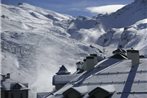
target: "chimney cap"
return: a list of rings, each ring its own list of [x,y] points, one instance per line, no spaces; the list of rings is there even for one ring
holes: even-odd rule
[[[138,52],[140,51],[136,50],[130,49],[132,50],[127,50],[127,52],[134,53],[140,53]]]
[[[94,59],[94,57],[93,56],[90,56],[86,57],[86,59]]]
[[[97,54],[90,54],[90,56],[98,57],[97,56]]]

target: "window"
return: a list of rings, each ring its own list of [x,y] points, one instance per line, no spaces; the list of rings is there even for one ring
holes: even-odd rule
[[[112,94],[112,92],[108,92],[108,91],[99,87],[95,88],[97,89],[92,90],[89,94],[89,98],[111,98]]]
[[[6,90],[4,93],[5,98],[8,98],[8,94],[9,94]]]
[[[20,98],[23,98],[23,94],[21,92]]]
[[[14,98],[14,96],[12,92],[11,94],[11,98]]]
[[[97,98],[93,95],[88,98]]]

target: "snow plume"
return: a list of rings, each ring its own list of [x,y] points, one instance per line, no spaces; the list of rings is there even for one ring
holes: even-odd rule
[[[35,98],[36,92],[48,92],[53,90],[52,81],[52,77],[59,69],[60,65],[65,65],[70,72],[74,72],[76,69],[75,63],[81,60],[89,54],[95,52],[96,50],[101,49],[99,45],[108,47],[111,46],[110,48],[115,48],[119,45],[129,48],[133,46],[136,49],[142,50],[142,53],[146,53],[147,47],[146,43],[147,39],[146,28],[147,28],[146,12],[147,7],[142,5],[142,3],[133,3],[120,10],[118,7],[123,7],[123,5],[114,7],[113,5],[109,6],[102,6],[98,8],[98,13],[109,13],[119,10],[113,14],[107,15],[99,15],[95,17],[90,18],[84,17],[73,18],[69,16],[61,15],[55,12],[46,10],[26,4],[19,5],[19,7],[8,5],[2,5],[2,10],[3,10],[1,18],[3,24],[2,25],[1,39],[2,43],[2,51],[1,55],[2,59],[2,72],[5,74],[9,72],[11,73],[11,78],[18,82],[24,82],[29,83],[30,88],[33,94],[29,94],[32,96],[29,98]],[[90,10],[94,8],[86,8]],[[99,46],[95,48],[92,46]]]
[[[103,5],[105,6],[91,7],[86,8],[87,10],[93,13],[100,14],[110,14],[117,11],[118,10],[125,6],[126,5]]]

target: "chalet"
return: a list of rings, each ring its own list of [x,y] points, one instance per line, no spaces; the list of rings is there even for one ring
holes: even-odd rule
[[[7,76],[3,75],[2,74],[1,87],[1,98],[28,98],[29,89],[28,88],[28,84],[23,83],[19,83],[14,81],[12,79],[11,80],[9,75],[11,74],[7,74]]]
[[[56,76],[55,74],[53,78],[53,82],[52,82],[54,86],[55,84],[55,89],[58,90],[63,87],[66,83],[71,82],[69,81],[75,77],[76,76],[70,75],[70,71],[69,73],[68,70],[64,67],[66,66],[62,65],[59,70],[56,74]]]
[[[84,60],[86,62],[87,59],[92,62],[85,63],[91,65],[90,69],[83,72],[74,77],[64,86],[58,90],[54,92],[54,93],[47,96],[44,98],[147,98],[147,78],[143,78],[147,76],[147,59],[145,58],[140,58],[139,53],[139,51],[137,50],[130,49],[125,52],[121,50],[118,50],[114,52],[113,56],[110,57],[100,61],[93,65],[94,61],[94,57],[90,56]],[[86,66],[82,63],[77,63],[79,64],[83,64],[83,68],[84,67]]]
[[[81,61],[76,63],[77,67],[77,70],[79,70],[79,72],[88,71],[86,70],[91,70],[96,64],[104,59],[103,57],[99,56],[96,54],[90,54],[90,55],[86,57],[83,61],[82,63]]]

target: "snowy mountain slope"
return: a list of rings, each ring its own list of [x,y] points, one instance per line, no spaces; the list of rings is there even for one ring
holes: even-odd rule
[[[91,49],[90,44],[84,43],[82,43],[73,39],[68,38],[69,34],[66,31],[66,27],[67,29],[70,19],[75,19],[70,16],[64,15],[59,14],[55,12],[46,10],[27,4],[22,3],[24,4],[19,4],[19,6],[1,5],[2,9],[2,13],[1,17],[2,25],[1,33],[2,51],[1,58],[2,56],[2,74],[11,73],[11,78],[16,81],[21,82],[25,82],[29,83],[30,88],[32,92],[31,93],[46,91],[52,90],[53,88],[51,81],[53,75],[58,71],[59,67],[63,64],[72,72],[76,69],[75,63],[90,53],[95,53],[95,52],[99,53],[96,48],[92,48]],[[34,98],[36,94],[30,94],[30,98]],[[45,85],[39,85],[43,83]]]
[[[144,43],[146,34],[147,26],[146,22],[147,16],[146,11],[147,13],[147,1],[145,0],[135,0],[134,2],[130,4],[125,6],[117,11],[109,15],[107,14],[100,14],[96,17],[89,18],[85,17],[79,17],[73,20],[72,21],[69,26],[68,31],[68,32],[71,36],[70,37],[75,39],[89,43],[94,43],[100,45],[104,47],[110,48],[116,48],[120,46],[125,48],[129,48],[133,47],[142,50],[141,48],[137,48],[139,44]],[[146,44],[143,46],[146,47]]]
[[[112,28],[119,28],[128,26],[132,25],[138,21],[143,19],[147,18],[147,0],[135,0],[134,2],[128,5],[127,5],[115,12],[110,15],[106,15],[104,18],[103,16],[101,20],[105,26]]]
[[[75,63],[90,53],[100,52],[97,49],[89,46],[93,45],[102,50],[103,48],[107,54],[107,55],[116,48],[120,46],[125,48],[129,48],[133,47],[137,49],[141,50],[141,54],[145,54],[147,57],[146,49],[147,51],[147,46],[146,42],[147,38],[147,18],[145,12],[147,9],[146,4],[146,0],[136,0],[135,2],[109,15],[99,15],[96,17],[88,17],[80,16],[74,19],[72,16],[64,15],[37,7],[27,4],[23,3],[16,6],[7,5],[1,4],[2,10],[1,18],[2,24],[1,34],[2,48],[2,55],[1,53],[2,61],[2,73],[10,72],[13,79],[22,82],[29,82],[31,90],[36,91],[47,91],[52,90],[51,81],[52,76],[56,73],[60,65],[63,64],[72,72],[75,70]],[[40,85],[40,83],[44,83],[46,85]],[[128,19],[128,16],[133,17]]]
[[[48,31],[53,32],[57,32],[56,30],[60,30],[58,32],[62,32],[65,36],[67,33],[65,35],[65,30],[59,25],[62,24],[64,21],[64,28],[66,28],[66,24],[68,24],[68,20],[72,19],[72,17],[70,16],[62,15],[51,11],[45,10],[44,9],[35,7],[28,4],[23,3],[23,4],[18,6],[18,7],[13,6],[1,5],[2,7],[2,25],[4,25],[5,28],[1,29],[4,31],[8,31],[6,30],[14,31],[18,30],[19,31],[25,30],[26,31],[43,31],[47,32]],[[55,26],[56,25],[58,26]],[[10,26],[12,27],[9,27]]]

